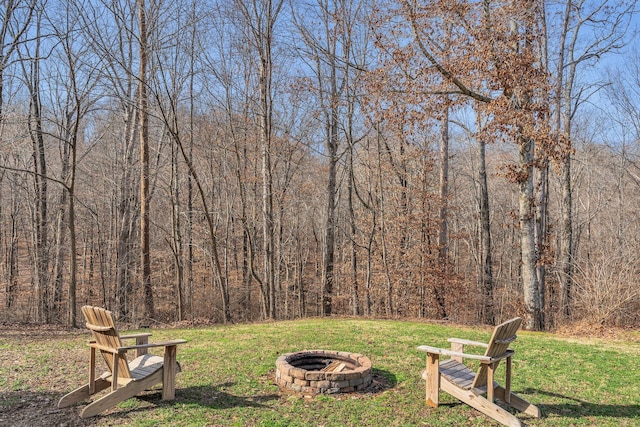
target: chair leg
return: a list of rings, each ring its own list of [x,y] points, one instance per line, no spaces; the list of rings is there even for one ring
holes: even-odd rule
[[[75,403],[88,399],[91,395],[90,388],[90,384],[85,384],[62,397],[59,401],[57,407],[62,408],[67,407]],[[107,381],[99,377],[94,383],[94,393],[102,391],[110,386],[110,382]]]
[[[500,386],[496,386],[494,390],[495,390],[495,396],[499,399],[503,401],[514,408],[522,412],[537,418],[540,418],[542,414],[539,408],[520,397],[511,391],[507,396],[506,389]]]
[[[114,406],[120,402],[136,395],[141,390],[125,387],[123,387],[111,392],[99,399],[86,406],[79,415],[82,419],[94,416],[104,411],[109,408]]]
[[[473,391],[461,389],[444,378],[441,378],[441,386],[442,390],[450,394],[465,403],[497,421],[507,426],[514,427],[521,427],[521,423],[519,419],[510,413],[494,403],[490,402],[482,396],[473,392]]]
[[[80,418],[86,418],[94,416],[104,411],[129,398],[133,397],[143,391],[161,382],[162,374],[161,369],[155,373],[144,379],[139,381],[133,381],[109,393],[85,407],[80,414]]]
[[[439,355],[434,353],[428,353],[426,359],[426,368],[424,377],[426,381],[426,405],[437,408],[439,404],[439,388],[440,383],[439,362]]]
[[[175,397],[175,379],[177,371],[176,352],[178,346],[165,346],[163,369],[163,379],[162,400],[173,400]]]

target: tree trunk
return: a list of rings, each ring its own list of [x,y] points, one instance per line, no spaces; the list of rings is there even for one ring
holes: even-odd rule
[[[263,54],[260,71],[260,118],[262,153],[262,205],[263,227],[263,248],[264,252],[263,267],[263,276],[266,283],[266,293],[267,318],[276,319],[275,294],[275,260],[274,255],[275,243],[273,213],[273,181],[271,161],[271,125],[270,102],[271,92],[270,88],[271,78],[270,46]]]
[[[66,264],[65,255],[67,251],[65,234],[68,228],[67,219],[67,207],[68,188],[64,187],[61,191],[58,201],[58,210],[55,239],[56,251],[56,256],[54,261],[53,284],[53,313],[59,317],[62,313],[63,277],[63,272]],[[64,182],[68,181],[70,170],[69,172],[70,155],[69,132],[64,132],[67,134],[62,136],[63,140],[62,154],[61,179]],[[71,120],[67,113],[63,127],[69,126],[68,120]]]
[[[273,66],[272,57],[274,27],[283,3],[282,0],[263,0],[244,0],[237,3],[251,37],[251,41],[259,57],[258,84],[259,95],[258,110],[261,152],[262,204],[262,234],[264,255],[263,260],[263,304],[266,309],[265,317],[273,319],[277,318],[276,305],[276,277],[275,243],[273,204],[273,166],[271,156],[273,132],[272,79]]]
[[[135,133],[135,126],[138,114],[135,108],[126,108],[124,123],[124,144],[122,156],[121,173],[119,180],[120,192],[117,209],[118,237],[117,235],[115,310],[120,320],[128,317],[131,308],[132,288],[133,250],[133,235],[136,218],[134,210],[137,200],[136,194],[133,190],[131,180],[134,161]]]
[[[446,264],[448,253],[448,242],[447,238],[448,234],[447,210],[448,204],[449,190],[448,186],[449,178],[449,107],[445,105],[441,121],[440,134],[440,159],[439,182],[439,196],[441,204],[439,210],[439,219],[438,242],[439,256],[441,264],[444,268]]]
[[[179,321],[184,320],[185,311],[184,292],[184,246],[182,232],[181,216],[180,207],[181,209],[179,182],[179,176],[180,172],[179,168],[177,147],[174,145],[171,149],[171,179],[170,188],[172,203],[171,217],[172,235],[172,250],[174,255],[175,271],[175,296],[177,315]]]
[[[525,322],[526,328],[532,330],[542,330],[540,303],[540,299],[536,268],[537,259],[535,249],[535,231],[533,201],[533,168],[532,164],[534,152],[534,142],[528,138],[520,137],[519,160],[524,176],[519,183],[519,209],[520,241],[522,260],[522,281],[524,297],[524,306],[526,315]]]
[[[327,202],[325,234],[326,234],[324,257],[323,286],[323,316],[329,316],[332,314],[332,300],[334,289],[334,277],[335,225],[336,221],[335,214],[336,176],[338,156],[337,157],[338,141],[338,115],[337,106],[330,106],[329,120],[327,124],[327,145],[329,166],[327,186]],[[335,63],[332,69],[332,84],[331,105],[335,104],[335,99],[337,92],[335,77]]]
[[[561,271],[560,276],[560,280],[562,295],[562,302],[563,314],[567,320],[571,318],[573,302],[573,238],[572,211],[571,163],[571,155],[567,154],[562,166],[562,187],[561,191],[562,205],[560,239],[560,248],[559,260]]]
[[[70,247],[70,261],[68,303],[69,326],[75,328],[77,325],[76,317],[77,313],[76,306],[77,280],[77,242],[75,220],[75,183],[77,160],[77,142],[74,137],[74,142],[72,148],[72,154],[69,189],[68,211],[68,220]]]
[[[549,200],[548,195],[548,185],[549,163],[545,155],[542,164],[537,171],[537,177],[534,198],[535,196],[535,227],[534,231],[535,237],[535,244],[538,262],[536,266],[540,301],[541,321],[542,328],[547,326],[550,320],[546,308],[545,298],[546,290],[546,257],[545,255],[548,250],[548,204]]]
[[[148,55],[146,9],[144,0],[138,0],[139,36],[140,47],[139,91],[140,131],[139,129],[141,174],[140,178],[140,238],[141,272],[144,306],[144,314],[147,319],[153,319],[155,315],[152,284],[151,279],[150,246],[150,233],[149,228],[150,224],[149,177],[149,120],[147,86],[147,69]]]
[[[572,133],[573,101],[572,96],[577,66],[574,56],[575,45],[579,27],[574,32],[574,39],[567,45],[566,41],[570,30],[573,11],[573,0],[566,0],[562,30],[560,34],[560,47],[558,61],[558,71],[555,92],[555,126],[559,136],[564,139],[563,143],[572,148]],[[566,320],[570,319],[572,306],[573,264],[573,223],[572,200],[571,165],[571,153],[568,149],[563,160],[561,174],[561,214],[558,262],[560,269],[559,280],[561,292],[562,314]],[[565,82],[565,67],[567,68]],[[568,60],[564,57],[569,54]]]
[[[5,236],[4,232],[0,233],[4,236],[6,241],[2,248],[6,252],[4,263],[6,265],[5,294],[5,319],[7,319],[7,314],[11,313],[16,295],[18,280],[18,235],[17,231],[18,215],[18,201],[16,195],[11,195],[9,218],[10,218],[9,234]],[[0,214],[2,214],[2,208],[4,200],[0,199]],[[0,178],[1,184],[4,172]]]
[[[349,219],[350,235],[351,264],[352,286],[352,295],[351,302],[353,315],[357,316],[361,314],[359,295],[358,266],[357,237],[356,216],[354,208],[354,194],[355,179],[353,167],[353,146],[352,142],[349,147],[348,156],[348,171],[347,198]]]
[[[478,160],[479,164],[478,171],[479,203],[479,216],[480,248],[479,255],[480,269],[479,274],[480,282],[480,286],[482,293],[481,314],[480,318],[483,324],[495,325],[495,313],[493,295],[493,273],[492,250],[489,200],[486,165],[486,143],[482,140],[478,140]]]

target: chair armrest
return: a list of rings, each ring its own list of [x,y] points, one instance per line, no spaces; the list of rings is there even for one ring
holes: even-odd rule
[[[485,356],[465,353],[453,351],[445,349],[427,346],[418,346],[417,348],[418,350],[426,352],[430,354],[435,354],[444,355],[452,357],[459,357],[473,359],[482,361],[486,362],[490,362],[492,358]]]
[[[515,352],[515,351],[511,349],[507,349],[505,352],[499,355],[488,357],[486,362],[491,363],[507,358],[511,357]]]
[[[120,339],[122,340],[127,339],[136,339],[140,338],[149,337],[153,334],[151,333],[135,333],[137,334],[120,335]]]
[[[478,347],[488,348],[488,343],[473,341],[464,339],[454,338],[449,338],[447,341],[451,343],[455,343],[465,345],[480,346]]]
[[[152,334],[149,332],[140,332],[142,333],[131,334],[120,336],[121,340],[126,339],[135,339],[135,345],[141,345],[148,344],[149,338]],[[141,347],[136,349],[136,358],[147,354],[147,348]]]
[[[185,343],[188,341],[181,339],[174,340],[161,342],[144,344],[119,347],[117,349],[118,352],[125,352],[129,350],[145,348],[164,347],[174,346]]]

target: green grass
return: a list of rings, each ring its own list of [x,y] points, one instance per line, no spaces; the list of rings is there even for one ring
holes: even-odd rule
[[[444,393],[440,394],[441,406],[435,410],[424,405],[424,383],[419,377],[424,364],[424,354],[415,349],[420,344],[447,347],[446,339],[451,336],[487,341],[491,329],[402,321],[339,319],[308,319],[298,321],[154,331],[153,339],[184,338],[189,343],[178,347],[178,357],[183,369],[177,380],[176,401],[162,401],[157,391],[123,402],[115,409],[90,421],[94,425],[154,426],[159,425],[192,426],[474,426],[498,425],[488,418]],[[521,414],[520,419],[532,426],[640,426],[640,344],[637,340],[569,339],[543,333],[520,332],[515,348],[513,390],[542,409],[544,417],[538,420]],[[284,353],[315,348],[330,349],[362,353],[371,359],[376,373],[386,378],[387,388],[376,393],[318,397],[308,399],[281,394],[272,380],[276,357]],[[86,334],[48,338],[46,349],[39,340],[27,343],[22,340],[0,337],[0,348],[14,354],[12,366],[0,366],[0,394],[23,389],[32,383],[31,389],[54,394],[58,397],[86,380]],[[30,371],[51,379],[45,387],[26,381]],[[57,350],[76,362],[59,367],[54,355]]]

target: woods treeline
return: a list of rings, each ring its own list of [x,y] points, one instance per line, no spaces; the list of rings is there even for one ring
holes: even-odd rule
[[[2,2],[0,41],[0,288],[1,321],[76,324],[78,307],[87,303],[108,307],[122,320],[137,323],[207,320],[223,323],[338,315],[444,319],[491,324],[521,314],[528,329],[551,329],[576,322],[598,325],[635,326],[640,325],[639,210],[640,72],[638,54],[627,49],[634,35],[635,2],[619,0],[545,2],[525,0],[471,2],[461,1],[285,0],[184,1],[144,0],[85,1],[21,0]]]

